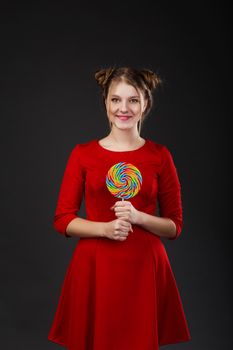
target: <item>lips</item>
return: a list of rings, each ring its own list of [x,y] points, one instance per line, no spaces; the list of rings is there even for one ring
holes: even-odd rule
[[[117,115],[117,117],[121,120],[129,120],[127,119],[131,118],[131,116],[121,115]]]

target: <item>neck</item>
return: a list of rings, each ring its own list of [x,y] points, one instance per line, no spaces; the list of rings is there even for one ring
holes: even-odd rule
[[[114,124],[112,128],[112,129],[108,136],[110,138],[117,144],[127,145],[130,144],[134,144],[141,140],[142,139],[140,135],[139,134],[137,129],[131,130],[121,130],[114,127]]]

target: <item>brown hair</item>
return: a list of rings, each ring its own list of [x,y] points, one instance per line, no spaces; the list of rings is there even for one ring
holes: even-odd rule
[[[152,108],[153,104],[153,97],[152,92],[158,88],[158,86],[162,84],[162,80],[156,73],[149,69],[143,69],[139,70],[129,67],[108,67],[110,68],[100,69],[95,72],[95,78],[98,84],[102,90],[102,96],[104,105],[105,105],[105,101],[108,95],[109,88],[112,82],[118,81],[122,81],[122,80],[138,89],[142,92],[144,97],[147,101],[147,105],[145,110],[142,116],[142,123],[146,116]]]

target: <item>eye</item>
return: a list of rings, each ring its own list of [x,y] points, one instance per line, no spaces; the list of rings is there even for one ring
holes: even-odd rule
[[[110,100],[115,103],[115,101],[116,103],[119,99],[115,97]]]
[[[139,99],[134,98],[130,100],[132,103],[138,103],[139,101]]]

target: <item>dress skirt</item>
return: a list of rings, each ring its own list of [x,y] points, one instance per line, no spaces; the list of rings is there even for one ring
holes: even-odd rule
[[[181,342],[190,340],[190,336],[175,278],[171,268],[165,248],[159,236],[147,232],[139,228],[134,227],[134,232],[130,233],[125,241],[118,241],[105,238],[80,238],[76,246],[64,280],[58,305],[48,339],[72,350],[158,350],[160,345]]]

